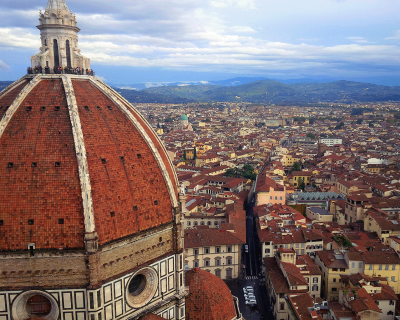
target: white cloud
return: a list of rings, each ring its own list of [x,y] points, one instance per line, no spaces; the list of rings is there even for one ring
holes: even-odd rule
[[[354,42],[359,43],[369,43],[369,41],[362,37],[348,37],[346,38]]]
[[[400,30],[397,30],[394,35],[395,36],[385,38],[385,40],[400,40]]]
[[[0,61],[0,70],[6,71],[10,70],[10,67],[5,63],[1,60]]]

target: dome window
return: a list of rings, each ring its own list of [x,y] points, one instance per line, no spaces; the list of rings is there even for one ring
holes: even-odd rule
[[[34,225],[34,219],[28,219],[28,225]]]
[[[46,109],[45,105],[44,107],[43,105],[40,109],[40,111],[44,112]]]
[[[137,154],[138,159],[141,159],[142,157],[142,155],[141,154]]]
[[[0,220],[0,226],[3,226],[4,224],[3,220]]]
[[[55,167],[60,167],[61,166],[61,162],[55,162]]]
[[[123,163],[124,160],[124,156],[120,156],[120,159]]]
[[[55,106],[55,109],[53,110],[58,111],[60,110],[60,106]]]
[[[101,159],[102,164],[106,164],[107,160],[104,158]]]
[[[26,108],[27,113],[28,112],[32,111],[32,107],[30,106]]]
[[[159,204],[158,200],[155,200],[154,203],[154,205],[158,205]]]
[[[88,111],[89,111],[89,107],[88,106],[84,106],[85,110]]]
[[[9,162],[7,166],[9,168],[13,168],[13,163],[11,162]]]
[[[37,162],[32,162],[31,166],[33,167],[37,167]]]
[[[108,106],[106,107],[110,110],[113,110],[112,106]]]
[[[115,212],[113,211],[114,212],[110,212],[110,216],[113,217],[115,217]]]
[[[137,296],[141,294],[144,290],[146,286],[147,281],[145,276],[142,274],[138,274],[130,281],[128,289],[129,290],[129,294],[133,296]]]
[[[134,206],[133,207],[133,211],[138,211],[138,206],[136,205]]]
[[[48,316],[51,311],[52,307],[51,303],[47,297],[40,295],[35,295],[31,297],[30,297],[27,302],[27,310],[28,312],[31,316],[40,317],[38,318]]]
[[[64,220],[65,219],[62,218],[58,219],[58,224],[64,224]]]
[[[96,106],[97,109],[100,110],[101,110],[101,107],[100,106]]]
[[[154,296],[157,290],[158,284],[158,279],[157,272],[153,268],[147,267],[140,270],[133,275],[128,284],[126,288],[126,298],[129,305],[134,308],[141,308],[148,304]]]

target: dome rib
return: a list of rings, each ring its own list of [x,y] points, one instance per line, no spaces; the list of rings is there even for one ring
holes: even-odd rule
[[[135,108],[133,108],[129,101],[126,100],[123,96],[119,95],[118,94],[119,99],[124,102],[126,106],[129,110],[132,113],[137,117],[146,125],[150,128],[151,126],[142,114],[138,112]],[[165,160],[167,161],[169,165],[171,170],[168,170],[169,174],[173,176],[175,180],[174,181],[176,186],[180,185],[179,184],[179,181],[176,172],[173,168],[174,168],[174,166],[169,156],[167,156]],[[158,143],[165,155],[169,154],[168,153],[163,143],[159,137],[151,131],[146,133],[151,134]],[[101,83],[110,90],[114,90],[112,88],[102,81],[100,79],[96,78],[97,81]]]
[[[164,179],[168,189],[173,207],[177,207],[178,203],[176,193],[171,181],[168,176],[169,176],[167,169],[162,159],[160,154],[148,135],[142,126],[134,116],[130,113],[125,105],[120,101],[119,97],[116,96],[115,91],[109,89],[103,82],[96,78],[91,78],[90,81],[94,84],[108,96],[121,110],[128,118],[132,123],[144,139],[151,150],[161,170]]]
[[[76,154],[78,165],[82,195],[85,228],[86,234],[95,232],[95,225],[93,203],[91,191],[91,185],[89,173],[89,168],[86,153],[86,151],[79,113],[71,78],[70,76],[64,75],[62,77],[71,122]]]
[[[37,76],[32,79],[30,83],[25,86],[17,96],[4,114],[0,122],[0,138],[14,114],[20,105],[32,90],[41,80],[40,76]]]

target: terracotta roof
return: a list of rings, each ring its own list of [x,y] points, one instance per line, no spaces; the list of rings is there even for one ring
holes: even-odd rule
[[[354,312],[359,313],[367,310],[371,310],[379,313],[383,313],[382,312],[373,299],[364,288],[358,288],[360,289],[355,288],[357,289],[351,289],[356,291],[357,295],[356,297],[353,293],[354,292],[349,292],[348,295],[350,296],[354,296],[355,299],[348,302],[350,306],[354,311]]]
[[[143,117],[115,91],[106,92],[88,79],[71,79],[72,87],[64,89],[64,84],[60,76],[50,79],[37,75],[34,80],[37,84],[26,96],[22,95],[19,106],[11,116],[0,139],[0,158],[4,160],[0,166],[0,219],[3,223],[0,240],[0,250],[26,250],[29,243],[35,243],[35,249],[85,248],[84,236],[86,232],[97,232],[99,246],[107,243],[173,221],[171,194],[172,198],[177,197],[177,184],[175,172],[162,144],[155,132]],[[0,106],[11,106],[16,95],[28,81],[24,82],[0,97]],[[75,120],[71,120],[66,94],[76,97],[77,111]],[[92,209],[85,203],[87,195],[82,193],[83,177],[89,178]],[[77,152],[87,157],[87,168],[78,165]],[[82,137],[74,136],[73,128],[81,128]],[[84,148],[82,152],[75,142],[79,140]],[[0,119],[4,114],[7,108],[1,108]],[[120,104],[109,98],[112,93]]]
[[[306,320],[310,320],[315,319],[322,320],[322,316],[318,314],[318,316],[313,318],[310,312],[309,308],[314,308],[314,301],[312,297],[311,297],[309,293],[304,293],[294,296],[288,296],[288,298],[293,307],[298,317],[298,319]]]
[[[187,272],[185,276],[187,286],[189,286],[189,295],[185,298],[186,316],[186,320],[211,320],[232,319],[236,317],[236,314],[232,296],[230,291],[226,284],[218,277],[206,271],[201,270],[195,269]]]
[[[244,244],[245,242],[240,239],[233,233],[229,231],[212,228],[205,228],[209,226],[204,226],[204,228],[190,229],[185,230],[184,235],[184,242],[185,248],[193,248],[207,246],[227,245]]]

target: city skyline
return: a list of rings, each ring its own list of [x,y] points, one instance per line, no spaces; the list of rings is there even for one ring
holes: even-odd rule
[[[221,80],[238,76],[261,76],[278,79],[302,78],[321,79],[325,78],[367,81],[372,78],[386,78],[397,79],[399,72],[395,71],[398,64],[400,32],[395,24],[395,16],[400,4],[390,0],[380,2],[352,0],[342,1],[326,0],[322,1],[308,0],[301,3],[291,0],[276,3],[254,0],[170,1],[151,0],[144,3],[124,1],[111,4],[105,1],[85,2],[71,0],[66,4],[77,16],[78,25],[82,30],[79,34],[80,47],[83,54],[89,57],[98,76],[110,83],[125,83]],[[13,80],[21,77],[29,63],[29,58],[38,51],[40,44],[39,31],[34,26],[38,24],[38,10],[46,8],[44,1],[36,0],[28,3],[19,0],[0,4],[1,11],[0,28],[0,80]]]

